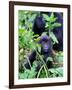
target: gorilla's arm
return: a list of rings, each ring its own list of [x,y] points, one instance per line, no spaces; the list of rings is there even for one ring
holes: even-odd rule
[[[31,69],[31,66],[29,65],[33,65],[32,64],[36,59],[36,51],[32,51],[30,55],[29,56],[29,61],[27,61],[24,65],[26,69]]]

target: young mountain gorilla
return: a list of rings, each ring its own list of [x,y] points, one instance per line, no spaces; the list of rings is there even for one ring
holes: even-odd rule
[[[46,35],[42,35],[40,38],[39,44],[41,44],[41,55],[45,56],[44,57],[43,60],[44,60],[48,67],[48,68],[52,68],[52,62],[50,61],[46,62],[48,61],[46,59],[51,56],[52,56],[53,52],[52,54],[52,43],[50,38]],[[36,59],[36,52],[34,50],[29,57],[30,64],[32,65],[32,64]],[[28,69],[30,69],[30,66],[28,61],[24,66]],[[40,66],[36,67],[39,68],[39,67]]]
[[[63,51],[63,17],[62,13],[54,12],[54,16],[58,18],[57,19],[56,22],[61,23],[61,27],[56,27],[53,31],[53,32],[58,40],[59,43],[54,45],[53,44],[53,49],[59,51]],[[37,16],[34,21],[33,30],[34,33],[37,34],[41,35],[44,31],[45,33],[45,21],[42,15],[38,16]],[[49,16],[51,15],[51,12],[41,12],[41,14],[45,14]]]

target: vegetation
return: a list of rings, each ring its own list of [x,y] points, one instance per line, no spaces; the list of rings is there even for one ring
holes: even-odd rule
[[[37,43],[39,40],[39,35],[36,34],[35,36],[33,31],[32,31],[34,19],[35,19],[36,15],[40,14],[40,12],[36,12],[28,11],[19,10],[18,15],[18,20],[19,26],[18,24],[19,29],[18,33],[19,41],[19,73],[18,75],[19,79],[35,78],[47,78],[58,77],[62,77],[63,75],[63,52],[55,52],[55,53],[54,57],[48,57],[47,60],[51,60],[53,63],[53,68],[49,69],[48,68],[44,60],[43,59],[43,55],[40,54],[41,50],[41,46]],[[50,17],[48,15],[44,14],[43,15],[43,16],[46,21],[45,29],[46,29],[45,33],[46,33],[52,38],[53,42],[53,44],[58,43],[58,41],[53,32],[53,29],[56,27],[60,27],[61,25],[60,23],[56,22],[57,17],[54,17],[54,16],[53,12]],[[37,54],[36,60],[33,63],[31,67],[31,64],[30,66],[31,68],[32,69],[27,69],[24,67],[23,66],[23,62],[24,64],[27,60],[28,61],[30,65],[30,62],[29,61],[28,55],[29,57],[29,54],[34,50],[35,50]],[[39,71],[36,71],[36,68],[39,63],[41,67],[40,67]]]

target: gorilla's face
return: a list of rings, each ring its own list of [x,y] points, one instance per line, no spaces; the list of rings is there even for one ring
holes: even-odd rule
[[[51,39],[46,35],[42,36],[41,35],[40,43],[42,47],[42,51],[43,53],[47,53],[51,51],[52,50],[52,46]]]

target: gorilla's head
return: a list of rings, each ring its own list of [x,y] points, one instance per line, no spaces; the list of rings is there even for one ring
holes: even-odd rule
[[[42,52],[45,53],[49,53],[52,49],[52,45],[51,38],[47,35],[41,35],[40,39],[40,43],[42,48]]]
[[[33,31],[35,34],[41,35],[45,30],[45,22],[43,16],[36,16],[35,21],[34,19]]]
[[[39,29],[43,29],[45,26],[45,22],[42,16],[37,16],[36,18],[36,22],[35,22],[38,28]]]

